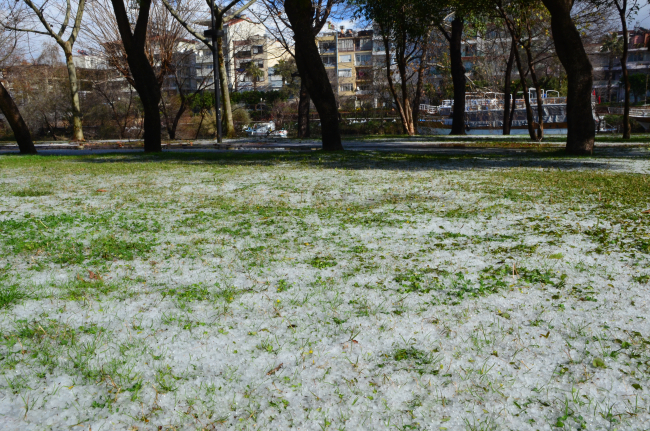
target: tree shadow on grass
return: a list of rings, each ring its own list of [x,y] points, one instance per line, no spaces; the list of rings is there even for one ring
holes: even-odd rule
[[[298,164],[309,168],[364,170],[372,169],[391,170],[483,170],[521,168],[538,169],[627,171],[627,161],[635,160],[646,161],[650,159],[650,151],[644,147],[600,147],[595,156],[568,156],[564,150],[556,147],[523,148],[491,147],[420,147],[416,145],[391,143],[378,149],[363,151],[349,151],[332,153],[320,151],[269,151],[193,149],[172,150],[150,154],[137,150],[54,151],[44,150],[37,156],[23,157],[26,163],[35,158],[46,162],[50,157],[71,162],[95,164],[128,163],[159,163],[175,165],[216,165],[225,167],[248,166],[278,166],[284,164]]]

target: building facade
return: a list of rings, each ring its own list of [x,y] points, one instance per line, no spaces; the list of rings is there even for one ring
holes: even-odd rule
[[[601,48],[603,44],[597,44],[590,51],[590,56],[594,70],[594,91],[601,102],[622,102],[624,98],[624,87],[622,83],[622,69],[619,57],[620,53],[615,53]],[[641,74],[645,76],[646,86],[645,91],[637,89],[637,94],[632,94],[631,101],[646,101],[648,90],[648,79],[650,75],[650,52],[649,48],[650,36],[650,30],[643,28],[638,28],[628,32],[629,51],[627,65],[629,76]],[[619,30],[618,35],[619,39],[624,37],[623,32]]]
[[[224,60],[227,73],[229,90],[234,92],[254,90],[267,91],[281,88],[283,84],[280,76],[274,73],[274,67],[279,61],[288,55],[279,42],[269,36],[263,24],[249,19],[244,16],[230,19],[224,26],[223,46],[224,50]],[[197,81],[206,83],[206,88],[212,88],[212,82],[213,66],[212,53],[205,45],[197,46],[196,67]],[[201,24],[208,26],[209,22],[202,22]]]
[[[383,42],[375,37],[373,30],[354,31],[341,29],[341,30],[322,34],[317,37],[318,48],[335,94],[339,100],[339,104],[354,101],[355,107],[368,100],[375,106],[377,101],[372,97],[372,86],[376,76],[378,68],[385,67],[384,58],[385,54]]]

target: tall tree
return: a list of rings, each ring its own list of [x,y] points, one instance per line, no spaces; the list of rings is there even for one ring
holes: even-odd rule
[[[541,141],[544,135],[543,110],[543,97],[541,85],[537,75],[536,64],[539,60],[533,51],[536,49],[542,52],[547,52],[549,47],[544,44],[545,38],[547,18],[545,9],[541,8],[536,2],[516,0],[512,1],[493,0],[499,16],[503,21],[511,37],[512,43],[511,53],[519,72],[524,88],[524,97],[528,128],[530,138],[535,141]],[[531,104],[530,95],[526,83],[529,76],[536,91],[537,114],[536,122]],[[519,51],[520,46],[526,54],[526,63],[522,58]]]
[[[63,7],[59,9],[60,3],[52,5],[46,0],[38,5],[31,0],[21,0],[26,7],[20,9],[18,1],[10,6],[9,19],[0,21],[5,28],[18,31],[29,32],[44,35],[52,38],[60,46],[64,53],[70,86],[70,93],[72,112],[73,140],[80,141],[84,140],[82,121],[82,114],[79,93],[79,83],[75,66],[73,60],[73,47],[77,40],[82,23],[85,5],[85,0],[78,0],[72,23],[71,18],[73,10],[72,0],[66,0]],[[33,14],[42,28],[37,30],[36,25],[30,26],[18,26],[13,24],[19,20],[25,23],[21,17],[28,13]],[[62,16],[62,20],[56,24],[56,20]]]
[[[508,59],[506,63],[504,82],[504,99],[503,122],[502,131],[503,135],[510,135],[511,131],[511,114],[510,116],[511,103],[516,104],[515,100],[516,98],[516,91],[515,93],[515,97],[510,98],[512,83],[512,70],[514,62],[515,52],[517,48],[516,44],[513,39],[510,44],[511,45]]]
[[[465,103],[467,79],[465,67],[462,58],[463,36],[465,29],[465,25],[469,22],[479,23],[486,11],[490,10],[489,2],[482,0],[437,0],[437,4],[431,5],[438,14],[437,27],[449,44],[450,66],[454,91],[454,103],[451,135],[465,135]],[[449,24],[450,17],[453,18]]]
[[[36,150],[32,140],[30,131],[22,116],[18,107],[0,79],[0,110],[7,120],[17,142],[21,154],[36,154]],[[0,28],[0,68],[10,66],[17,57],[16,50],[20,37],[15,31],[7,31]]]
[[[193,86],[192,59],[194,53],[186,31],[183,27],[160,2],[152,2],[146,34],[145,52],[156,76],[156,82],[161,92],[160,107],[162,119],[170,139],[175,139],[180,118],[189,107],[188,95],[192,92],[199,92],[204,89],[207,79],[199,80]],[[127,53],[121,40],[121,34],[110,3],[105,0],[95,0],[88,5],[86,14],[88,25],[83,28],[84,41],[89,51],[100,58],[107,65],[119,72],[130,85],[135,87],[134,77],[129,66]],[[129,22],[136,22],[138,9],[130,7],[127,11]]]
[[[123,0],[111,0],[116,19],[130,71],[133,78],[134,86],[140,97],[144,112],[144,152],[162,152],[161,137],[161,126],[159,106],[161,94],[156,75],[145,50],[145,46],[147,39],[147,30],[152,0],[140,0],[137,18],[134,27],[130,21]]]
[[[295,39],[289,37],[286,28],[292,28],[292,24],[288,18],[285,0],[264,0],[266,13],[255,13],[260,21],[290,55],[292,55],[297,65],[299,52],[296,48]],[[314,37],[320,32],[329,19],[342,16],[339,9],[346,0],[315,0],[311,6],[312,16],[309,21]],[[312,100],[303,72],[299,67],[296,76],[300,77],[300,84],[298,108],[298,138],[306,138],[310,136],[310,108]]]
[[[211,38],[203,36],[197,29],[192,26],[192,22],[198,21],[193,12],[199,9],[198,4],[201,1],[189,0],[179,0],[172,3],[168,0],[161,0],[168,10],[189,33],[200,41],[213,52],[217,51],[219,71],[219,83],[221,90],[222,107],[224,114],[225,136],[232,137],[235,133],[234,122],[232,112],[232,106],[229,89],[227,72],[224,57],[223,39],[220,37],[216,39],[218,45],[213,48],[213,43]],[[239,15],[258,0],[250,0],[228,17],[225,14],[229,12],[239,3],[244,0],[233,0],[222,6],[220,6],[211,0],[205,0],[209,10],[214,5],[214,11],[217,31],[223,32],[225,24],[231,19]]]
[[[623,48],[623,40],[619,38],[617,32],[612,32],[604,38],[599,52],[607,53],[608,61],[607,82],[607,102],[611,102],[612,78],[613,71],[612,73],[614,58],[622,54]]]
[[[451,135],[465,135],[465,106],[466,84],[466,71],[462,59],[462,38],[465,21],[462,14],[457,11],[451,24],[451,31],[447,31],[444,26],[444,21],[438,24],[438,28],[447,40],[449,44],[451,73],[454,91],[454,104],[452,122]]]
[[[284,7],[289,23],[294,34],[296,63],[301,77],[305,82],[306,87],[317,109],[321,121],[322,149],[328,151],[335,151],[344,150],[341,141],[339,121],[340,119],[335,96],[317,46],[315,37],[319,29],[323,27],[325,21],[319,22],[321,14],[317,13],[319,8],[325,6],[331,8],[334,3],[330,0],[324,6],[321,0],[315,4],[308,0],[284,0]]]
[[[11,96],[2,83],[0,81],[0,110],[7,120],[13,132],[21,154],[36,154],[36,150],[31,137],[30,131],[22,117],[18,108]]]
[[[640,6],[638,0],[611,0],[618,13],[621,24],[623,36],[623,43],[620,60],[622,71],[622,81],[624,85],[624,102],[623,125],[623,139],[630,139],[631,131],[631,127],[629,118],[630,112],[630,100],[631,86],[627,64],[629,53],[629,41],[628,26],[627,22],[632,16],[638,12]]]
[[[409,135],[413,135],[417,133],[416,129],[420,100],[423,90],[424,76],[428,61],[431,33],[437,16],[431,2],[423,1],[413,2],[409,0],[357,0],[357,14],[362,16],[374,23],[379,32],[383,42],[385,54],[384,59],[384,65],[389,89],[402,122],[403,132]]]
[[[566,151],[571,154],[592,154],[595,140],[595,124],[593,116],[591,97],[593,82],[593,69],[584,47],[580,34],[571,16],[574,0],[541,0],[551,14],[551,28],[556,52],[567,74],[567,119],[568,127]]]

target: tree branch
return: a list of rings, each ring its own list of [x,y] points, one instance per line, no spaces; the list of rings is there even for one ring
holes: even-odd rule
[[[30,0],[24,0],[27,5],[33,10],[45,28],[48,33],[39,33],[42,34],[47,34],[54,38],[58,42],[56,43],[62,44],[63,40],[55,33],[49,24],[46,20],[41,10]],[[32,31],[35,32],[37,31]]]
[[[197,31],[192,27],[191,27],[189,23],[181,17],[178,13],[171,5],[168,0],[162,0],[163,4],[174,18],[193,36],[203,43],[212,51],[213,47],[208,38],[205,37]]]
[[[62,38],[64,33],[67,28],[70,16],[71,10],[71,2],[70,0],[66,0],[66,10],[63,21],[62,22],[61,27],[58,33],[58,37]]]

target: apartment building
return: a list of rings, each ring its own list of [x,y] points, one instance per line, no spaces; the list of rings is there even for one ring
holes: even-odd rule
[[[616,102],[622,101],[624,97],[624,87],[621,82],[622,76],[622,69],[619,58],[620,54],[614,53],[601,49],[602,44],[595,44],[592,49],[588,49],[594,70],[594,89],[601,102],[611,101]],[[641,74],[646,75],[646,82],[650,73],[650,30],[643,28],[637,28],[628,32],[629,51],[627,65],[629,75]],[[619,30],[618,35],[619,39],[624,37],[623,32]],[[634,102],[634,96],[630,99]]]
[[[381,65],[385,54],[383,43],[375,38],[373,30],[354,31],[341,29],[340,31],[321,35],[317,37],[317,43],[322,60],[330,78],[330,82],[341,104],[353,98],[357,106],[372,95],[372,86],[375,74],[375,66]]]
[[[268,35],[263,24],[243,16],[229,19],[224,26],[223,44],[224,48],[224,58],[228,79],[229,91],[242,91],[255,90],[266,91],[281,88],[283,84],[280,76],[275,74],[273,68],[279,61],[288,55],[279,42]],[[197,46],[196,67],[197,81],[205,83],[206,89],[212,88],[213,61],[211,52],[205,45]],[[202,25],[209,26],[210,22],[201,22]]]

